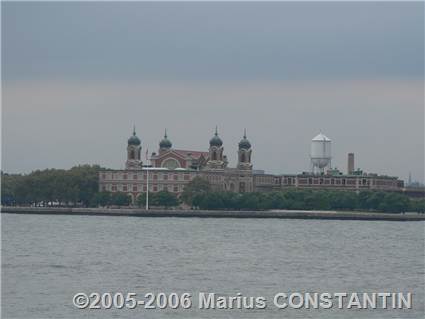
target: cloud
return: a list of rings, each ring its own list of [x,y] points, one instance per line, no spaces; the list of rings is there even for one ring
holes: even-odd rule
[[[424,112],[423,105],[424,83],[420,80],[401,81],[377,79],[373,80],[329,81],[293,81],[173,82],[130,81],[126,82],[58,81],[54,82],[26,81],[5,85],[3,92],[3,168],[7,171],[25,171],[46,167],[67,167],[80,163],[97,163],[114,168],[124,167],[126,141],[135,123],[144,148],[154,152],[166,126],[175,147],[204,150],[208,149],[208,143],[216,124],[224,142],[225,152],[234,166],[236,159],[236,148],[245,127],[254,150],[253,156],[254,166],[276,173],[294,173],[309,169],[308,154],[311,139],[320,129],[333,140],[334,164],[345,171],[347,152],[355,151],[357,165],[366,170],[406,177],[409,170],[419,179],[424,175]]]

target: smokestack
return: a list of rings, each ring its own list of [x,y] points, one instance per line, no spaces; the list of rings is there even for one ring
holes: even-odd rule
[[[348,160],[347,173],[349,174],[353,174],[354,170],[354,153],[348,153]]]

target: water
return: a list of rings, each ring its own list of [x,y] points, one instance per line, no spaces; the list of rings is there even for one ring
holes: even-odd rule
[[[424,222],[342,221],[255,219],[150,218],[26,215],[2,214],[2,318],[251,318],[424,318]],[[192,299],[195,306],[198,292],[213,292],[224,295],[266,296],[267,309],[245,310],[211,310],[192,308],[188,310],[145,310],[140,306],[134,310],[79,310],[72,303],[73,294],[80,292],[136,292],[140,296],[147,292],[189,292],[196,296]],[[272,299],[275,293],[292,291],[301,292],[413,292],[413,310],[305,310],[280,310],[273,306]]]

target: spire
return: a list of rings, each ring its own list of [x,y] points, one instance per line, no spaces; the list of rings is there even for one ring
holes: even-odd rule
[[[135,125],[133,125],[133,133],[128,140],[128,145],[132,145],[139,146],[141,143],[140,139],[136,136]]]
[[[168,138],[167,131],[166,127],[164,131],[164,136],[162,140],[161,140],[159,144],[161,150],[162,149],[170,149],[172,147],[172,143],[171,142]]]
[[[210,146],[222,146],[223,142],[222,141],[218,135],[218,128],[216,125],[215,132],[215,133],[213,137],[211,138],[210,142]]]
[[[247,150],[251,148],[251,145],[248,139],[247,140],[246,132],[246,128],[244,128],[244,133],[243,137],[239,143],[239,149],[245,149]]]

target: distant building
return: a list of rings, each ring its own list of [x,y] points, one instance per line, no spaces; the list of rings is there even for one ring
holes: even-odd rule
[[[298,188],[311,189],[327,189],[360,191],[365,190],[401,191],[404,187],[403,182],[396,177],[382,176],[375,174],[366,174],[359,170],[354,172],[354,156],[351,164],[349,155],[348,163],[350,174],[344,175],[336,169],[328,169],[325,173],[315,174],[311,172],[305,172],[301,174],[284,174],[278,175],[268,174],[261,170],[253,170],[252,160],[252,147],[246,135],[246,131],[237,146],[237,152],[238,160],[235,168],[229,168],[222,141],[216,128],[215,132],[209,143],[208,151],[189,150],[175,149],[165,130],[164,138],[159,142],[159,148],[157,153],[152,153],[150,157],[150,165],[144,164],[141,157],[142,152],[141,141],[134,130],[127,143],[127,157],[124,170],[107,170],[99,173],[99,191],[122,192],[128,193],[134,201],[149,188],[149,192],[157,192],[165,190],[178,194],[182,192],[186,184],[197,176],[204,178],[209,181],[215,190],[236,192],[273,191]],[[325,152],[325,156],[331,157]],[[146,182],[149,175],[149,183]]]

